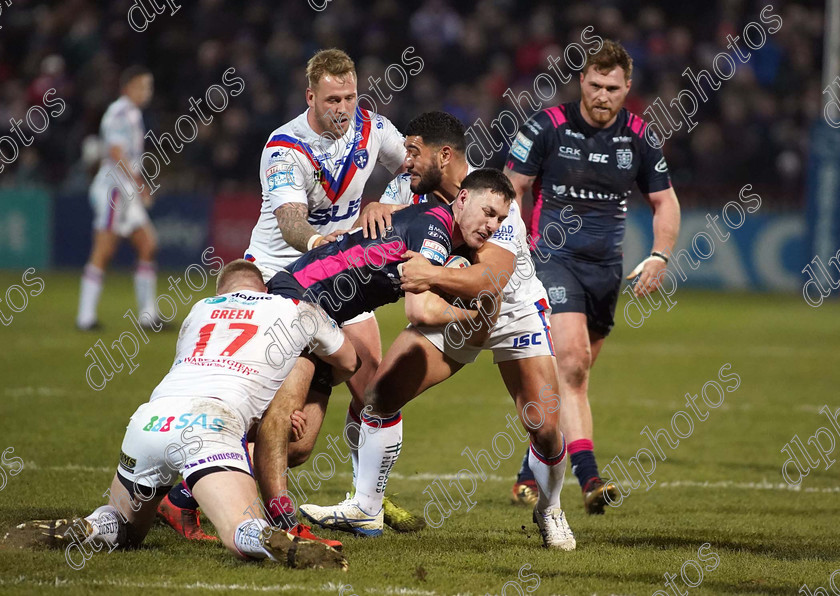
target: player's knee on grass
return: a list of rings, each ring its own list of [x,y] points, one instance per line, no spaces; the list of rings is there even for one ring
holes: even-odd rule
[[[585,348],[578,348],[568,347],[558,354],[557,358],[559,375],[567,384],[573,387],[583,387],[586,383],[588,379],[591,362],[591,354],[588,346]]]

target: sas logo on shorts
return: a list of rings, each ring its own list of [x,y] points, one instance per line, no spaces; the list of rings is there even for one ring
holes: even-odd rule
[[[533,144],[533,141],[520,132],[515,138],[510,151],[511,155],[512,155],[524,163],[527,159]]]
[[[441,244],[432,240],[425,239],[420,250],[420,254],[432,261],[434,261],[440,264],[444,264],[446,259],[447,251],[445,247]]]
[[[175,430],[191,427],[195,428],[199,426],[204,429],[208,429],[212,431],[220,431],[224,430],[224,421],[219,418],[214,418],[208,427],[206,414],[195,415],[191,413],[185,413],[180,416],[178,424],[174,428]],[[173,427],[171,425],[175,418],[174,416],[152,416],[147,425],[143,427],[142,431],[157,432],[169,432]]]
[[[567,302],[566,291],[565,287],[552,287],[548,288],[549,299],[552,303],[556,303],[563,304]]]

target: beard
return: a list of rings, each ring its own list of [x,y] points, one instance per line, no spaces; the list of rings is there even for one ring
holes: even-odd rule
[[[584,106],[590,118],[595,122],[601,124],[605,124],[615,117],[618,111],[610,109],[608,106],[604,106],[607,111],[596,110],[596,103],[589,106]]]
[[[410,189],[414,194],[423,195],[432,192],[439,188],[442,181],[442,173],[435,163],[425,174],[424,174],[416,185],[410,185]]]

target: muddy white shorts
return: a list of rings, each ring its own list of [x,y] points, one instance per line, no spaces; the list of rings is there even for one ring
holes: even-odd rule
[[[122,482],[132,495],[139,490],[145,495],[150,495],[150,489],[159,495],[175,484],[180,474],[191,488],[202,476],[219,471],[238,471],[253,475],[246,442],[246,429],[239,415],[221,400],[213,398],[164,397],[140,406],[130,419],[121,449],[118,473]]]

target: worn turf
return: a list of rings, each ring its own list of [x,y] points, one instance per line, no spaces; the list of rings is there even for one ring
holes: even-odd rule
[[[443,485],[458,508],[419,534],[360,539],[333,534],[344,541],[350,571],[298,571],[265,564],[242,564],[216,545],[188,543],[164,527],[154,527],[140,551],[94,554],[80,571],[70,569],[61,551],[0,551],[0,592],[13,594],[48,593],[235,593],[250,590],[296,594],[578,594],[796,594],[802,585],[828,587],[829,575],[840,566],[840,481],[809,446],[817,465],[794,491],[782,479],[783,447],[795,434],[804,442],[821,427],[832,429],[820,406],[840,407],[840,313],[834,301],[812,310],[800,297],[679,291],[672,311],[656,310],[639,329],[628,326],[621,314],[594,370],[591,388],[598,460],[602,467],[618,456],[638,483],[619,507],[594,518],[584,515],[578,483],[569,471],[562,497],[579,545],[574,553],[543,550],[529,511],[509,505],[509,491],[524,448],[504,419],[514,410],[489,355],[404,408],[404,447],[389,486],[405,505],[421,512]],[[5,486],[0,493],[0,534],[19,521],[85,514],[100,505],[114,470],[125,425],[171,364],[177,332],[154,333],[141,348],[135,371],[122,370],[100,391],[92,391],[85,382],[86,352],[100,336],[107,345],[131,326],[121,315],[134,303],[129,275],[109,274],[103,300],[101,333],[80,333],[73,328],[79,282],[75,273],[39,272],[47,285],[7,327],[1,327],[0,449],[5,449]],[[336,390],[316,453],[324,452],[335,465],[335,474],[316,489],[301,481],[309,501],[324,504],[340,501],[350,486],[350,470],[326,445],[324,432],[340,437],[348,396],[345,388]],[[482,465],[486,480],[478,481],[471,510],[451,483],[459,469],[473,469],[463,449],[492,451],[494,437],[504,431],[516,441],[513,454]],[[686,411],[693,425],[678,415],[674,423],[684,436],[674,450],[660,440],[665,460],[658,459],[647,485],[628,461],[641,448],[654,449],[640,431],[669,428],[677,411]],[[709,380],[724,386],[723,404],[714,409],[698,404],[702,422],[685,403],[685,393],[697,394]],[[385,347],[405,324],[400,304],[378,311]],[[20,281],[20,273],[0,273],[0,292]],[[331,474],[327,458],[316,459],[323,478]],[[509,444],[500,436],[495,442],[498,454],[507,455]],[[12,477],[14,456],[23,459],[24,469]],[[665,573],[676,575],[673,589],[666,588]],[[176,323],[184,318],[188,307],[179,307]],[[708,384],[707,397],[721,399]]]

